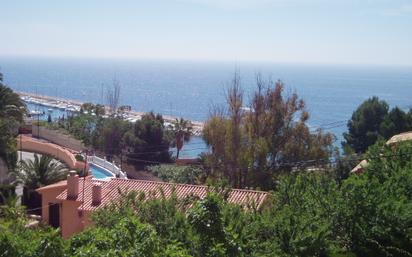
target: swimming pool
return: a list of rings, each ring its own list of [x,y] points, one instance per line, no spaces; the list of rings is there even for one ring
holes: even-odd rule
[[[105,179],[110,177],[114,177],[114,175],[102,168],[96,165],[92,164],[89,165],[90,169],[94,178],[99,179]]]

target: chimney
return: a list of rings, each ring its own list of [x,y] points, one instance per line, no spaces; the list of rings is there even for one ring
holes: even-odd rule
[[[95,205],[99,205],[101,203],[102,197],[102,187],[101,183],[94,183],[92,189],[92,204]]]
[[[78,176],[76,171],[72,170],[73,171],[70,171],[68,176],[67,177],[67,198],[77,198],[79,191],[79,176]]]

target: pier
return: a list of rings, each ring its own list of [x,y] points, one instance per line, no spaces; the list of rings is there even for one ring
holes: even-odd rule
[[[73,112],[75,113],[80,112],[81,106],[85,103],[77,100],[68,99],[56,97],[41,95],[31,93],[23,92],[17,92],[22,100],[27,103],[44,106],[53,109],[58,109],[64,111]],[[122,114],[123,118],[133,123],[140,119],[146,112],[140,112],[132,110],[130,111],[123,111]],[[191,121],[192,127],[192,134],[195,136],[200,136],[202,135],[204,123],[199,121]],[[178,118],[168,115],[163,115],[166,125],[171,124]],[[105,105],[106,113],[108,113],[110,109],[107,105],[106,107]]]

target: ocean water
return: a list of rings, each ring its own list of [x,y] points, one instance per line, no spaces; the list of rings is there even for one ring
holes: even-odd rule
[[[288,92],[297,92],[299,96],[305,100],[307,108],[311,115],[310,126],[314,128],[321,127],[337,136],[335,145],[339,146],[342,139],[342,133],[346,131],[346,122],[360,103],[372,96],[376,96],[387,101],[392,106],[398,106],[406,110],[412,107],[412,67],[355,66],[249,63],[175,61],[86,59],[0,58],[0,65],[6,84],[16,90],[98,103],[106,103],[106,90],[113,85],[113,80],[117,80],[121,86],[120,104],[131,105],[136,111],[150,111],[202,121],[206,120],[213,105],[225,105],[225,91],[235,71],[238,70],[242,79],[241,83],[245,93],[245,105],[249,102],[251,94],[256,87],[255,76],[259,71],[264,77],[274,80],[281,79],[285,84]],[[183,157],[193,156],[204,150],[205,146],[200,138],[194,138],[192,142],[186,145],[182,153]]]

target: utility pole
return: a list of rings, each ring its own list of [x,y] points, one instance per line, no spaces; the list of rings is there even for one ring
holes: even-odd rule
[[[87,159],[88,153],[86,149],[83,153],[84,153],[84,168],[82,176],[83,174],[83,180],[82,197],[81,214],[82,217],[84,213],[84,196],[85,186],[86,172],[88,172],[87,165],[88,161],[87,163]]]
[[[20,162],[22,162],[22,135],[20,130]]]
[[[40,122],[40,116],[38,112],[37,117],[37,124],[38,132],[37,130],[38,134],[37,132],[37,138],[40,139],[40,125],[39,120]]]
[[[122,169],[122,157],[123,153],[122,155],[123,151],[123,147],[122,145],[120,152],[120,167],[119,167],[121,171]]]
[[[38,131],[37,136],[37,138],[40,139],[40,122],[39,124],[40,118],[40,114],[39,116],[40,112],[39,114],[40,111],[38,109],[38,104],[36,104],[36,109],[35,107],[37,118],[37,130],[38,128],[37,133]],[[38,99],[38,90],[36,85],[36,95]]]

